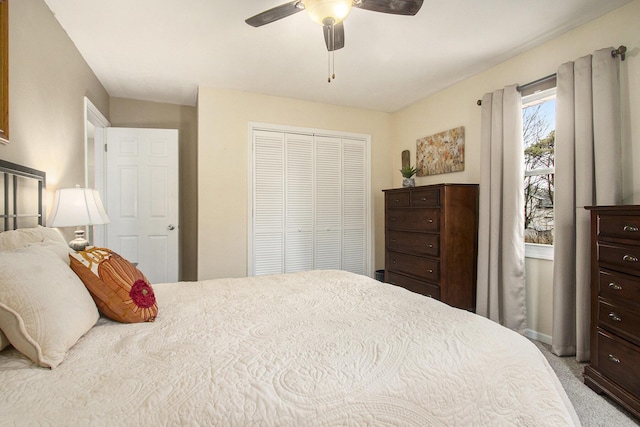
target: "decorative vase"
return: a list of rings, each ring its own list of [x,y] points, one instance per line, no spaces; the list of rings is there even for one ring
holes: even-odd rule
[[[405,187],[415,187],[415,179],[413,178],[403,178],[402,186]]]

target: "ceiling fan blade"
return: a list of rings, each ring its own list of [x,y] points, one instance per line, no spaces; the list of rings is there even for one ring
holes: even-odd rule
[[[323,26],[323,30],[325,42],[328,51],[334,51],[343,48],[345,43],[344,29],[343,22],[341,22],[333,26],[327,25]],[[332,43],[332,36],[333,38],[333,46]]]
[[[297,6],[300,2],[299,0],[295,0],[278,6],[258,14],[245,20],[246,23],[254,27],[258,27],[281,19],[294,14],[304,9],[302,9]]]
[[[423,0],[362,0],[361,3],[354,3],[353,7],[383,13],[403,15],[414,15],[418,13],[423,4]]]

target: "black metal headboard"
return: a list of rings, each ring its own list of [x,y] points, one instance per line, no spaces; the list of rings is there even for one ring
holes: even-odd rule
[[[4,231],[38,225],[45,225],[44,216],[46,211],[44,201],[44,191],[46,184],[46,173],[41,171],[6,161],[0,159],[0,181],[2,185],[0,189],[0,220],[0,231]]]

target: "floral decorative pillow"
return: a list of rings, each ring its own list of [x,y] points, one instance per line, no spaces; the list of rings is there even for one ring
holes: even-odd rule
[[[115,321],[126,323],[132,323],[154,321],[158,312],[158,308],[152,287],[142,272],[128,261],[116,253],[108,249],[95,247],[90,247],[83,251],[70,253],[70,266],[86,286],[93,298],[99,310],[106,316]]]

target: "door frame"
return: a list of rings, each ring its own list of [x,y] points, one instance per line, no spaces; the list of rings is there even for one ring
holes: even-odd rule
[[[254,185],[253,165],[254,161],[253,150],[253,135],[254,131],[269,131],[289,133],[310,134],[314,136],[322,136],[352,139],[364,140],[366,147],[366,182],[367,204],[366,208],[367,228],[367,247],[366,251],[367,265],[367,276],[373,277],[374,266],[373,249],[375,246],[375,240],[374,225],[372,219],[371,166],[371,135],[341,131],[283,125],[250,121],[248,124],[248,143],[247,156],[248,160],[247,167],[248,172],[247,227],[247,270],[248,276],[254,276],[253,255],[253,230],[254,195],[253,191]]]
[[[111,123],[91,101],[88,97],[84,96],[84,163],[85,187],[97,189],[102,198],[103,204],[106,203],[105,182],[105,161],[104,150],[105,128],[110,127]],[[89,227],[89,239],[95,246],[104,246],[106,240],[105,236],[106,234],[105,225]],[[89,168],[90,164],[89,154],[93,152],[93,161],[94,171],[93,176],[90,176]]]

